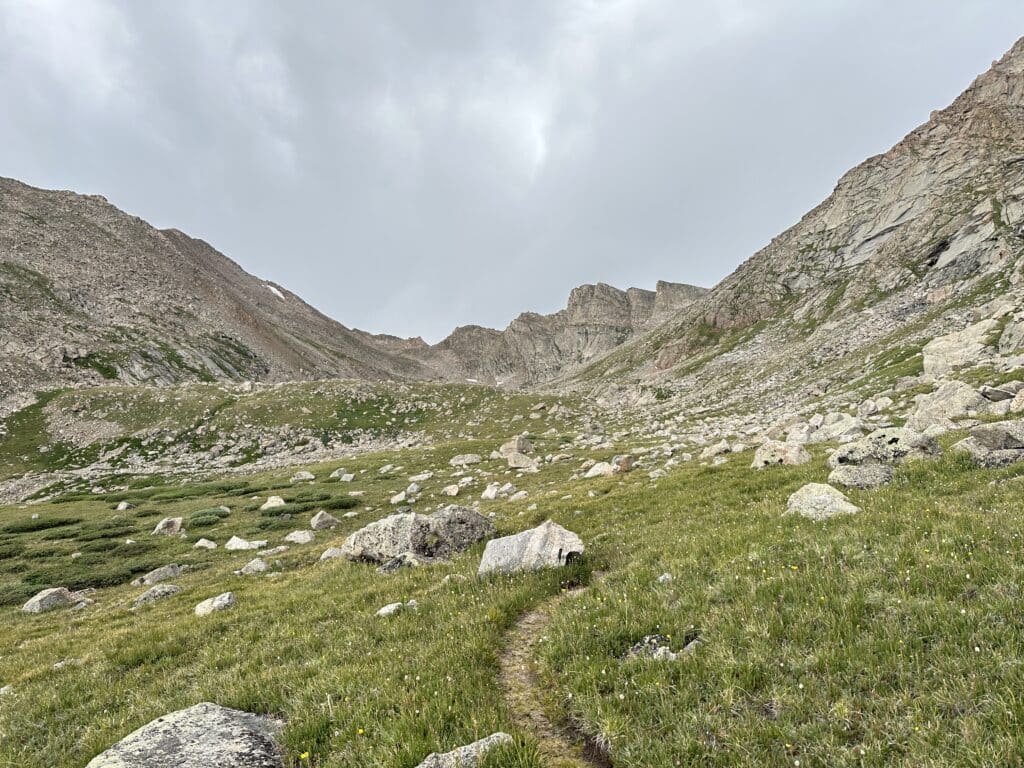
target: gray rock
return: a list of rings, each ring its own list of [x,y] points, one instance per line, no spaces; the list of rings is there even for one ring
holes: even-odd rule
[[[277,739],[281,729],[280,724],[270,719],[208,703],[202,703],[159,718],[137,730],[88,763],[87,768],[285,768]]]
[[[609,462],[598,462],[591,466],[584,475],[584,479],[593,479],[599,477],[611,477],[615,472],[615,467]]]
[[[508,468],[519,469],[528,469],[535,468],[537,464],[536,460],[531,457],[521,453],[512,453],[506,455]]]
[[[944,430],[954,429],[956,420],[986,412],[991,404],[973,388],[963,382],[957,381],[948,381],[939,386],[935,391],[929,394],[916,396],[916,408],[907,421],[908,428],[920,431],[928,430],[932,426]]]
[[[861,510],[851,503],[844,494],[829,485],[817,483],[809,483],[790,496],[787,505],[788,511],[816,521],[822,521],[836,516],[856,513]]]
[[[894,427],[876,430],[868,435],[838,448],[828,460],[828,464],[832,469],[843,465],[898,464],[909,459],[928,458],[936,456],[942,451],[934,437],[924,435],[910,429]]]
[[[135,509],[135,505],[127,501],[120,501],[116,507],[116,511],[120,512]]]
[[[389,617],[399,612],[404,608],[404,604],[400,601],[395,603],[389,604],[379,609],[376,613],[376,617]]]
[[[580,556],[585,550],[582,540],[574,533],[549,520],[535,528],[513,535],[491,540],[487,544],[478,569],[478,577],[491,573],[511,573],[563,566]]]
[[[498,732],[472,743],[443,754],[433,753],[417,766],[417,768],[476,768],[489,751],[497,746],[513,743],[513,739],[509,734]]]
[[[237,536],[232,536],[224,546],[224,549],[230,551],[237,551],[254,550],[264,548],[267,544],[266,540],[249,541]]]
[[[304,530],[298,530],[290,533],[285,537],[285,541],[296,544],[307,544],[315,540],[315,535],[312,531]]]
[[[232,592],[227,592],[203,601],[195,606],[195,616],[206,616],[212,613],[222,611],[235,606],[236,600]]]
[[[268,570],[269,566],[262,558],[254,558],[239,570],[237,573],[244,576],[262,573]]]
[[[757,448],[751,468],[762,469],[769,466],[784,465],[790,466],[808,463],[811,459],[810,454],[798,443],[794,443],[774,441],[767,441]]]
[[[301,482],[309,482],[315,480],[315,475],[308,471],[303,470],[295,473],[290,479],[290,482],[294,483]]]
[[[217,548],[217,544],[211,540],[204,538],[200,538],[193,546],[194,549],[206,549],[211,550]]]
[[[74,597],[68,589],[62,587],[42,590],[26,602],[21,610],[28,613],[42,613],[63,607],[70,607],[74,602]]]
[[[1024,421],[1006,421],[975,426],[971,429],[969,437],[957,443],[954,449],[968,453],[979,466],[990,468],[1004,466],[1024,460]]]
[[[999,327],[999,320],[989,318],[974,324],[963,330],[936,337],[922,348],[924,373],[931,376],[945,376],[956,368],[980,362],[991,350],[988,337]]]
[[[848,488],[865,489],[871,489],[883,486],[892,481],[894,471],[891,466],[884,464],[866,464],[864,465],[842,465],[832,470],[828,477],[828,483],[836,485],[841,485]]]
[[[460,455],[457,455],[450,459],[449,464],[456,467],[463,467],[468,465],[481,463],[482,458],[477,454],[464,454]]]
[[[185,569],[175,564],[169,564],[153,570],[133,582],[136,585],[153,585],[166,580],[176,578],[183,573]]]
[[[499,449],[499,453],[503,456],[507,457],[513,454],[528,454],[533,452],[533,447],[531,441],[524,436],[520,435],[513,438],[502,445]]]
[[[181,592],[182,588],[178,586],[170,584],[162,583],[152,587],[141,595],[134,601],[133,606],[135,608],[172,596]]]
[[[472,509],[451,505],[442,510],[426,516],[410,512],[391,515],[368,525],[350,535],[341,547],[344,556],[350,560],[380,563],[386,563],[406,553],[429,558],[447,558],[495,534],[495,527],[489,520]]]
[[[154,535],[177,535],[184,532],[182,516],[181,517],[165,518],[157,524],[152,533]]]
[[[261,511],[284,507],[286,503],[282,497],[278,496],[270,496],[265,503],[260,506]]]
[[[341,522],[325,511],[321,510],[316,513],[310,520],[310,526],[312,530],[324,530],[336,527]]]
[[[337,547],[330,547],[322,553],[319,559],[320,561],[324,561],[344,557],[344,553],[342,549]]]

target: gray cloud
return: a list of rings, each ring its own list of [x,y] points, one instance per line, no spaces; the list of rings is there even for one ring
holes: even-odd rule
[[[846,169],[889,146],[953,98],[1024,32],[1024,6],[1017,0],[701,0],[573,0],[308,2],[297,4],[237,0],[140,3],[128,0],[0,0],[0,173],[37,185],[103,194],[115,204],[154,223],[204,238],[252,272],[287,286],[348,326],[436,340],[464,322],[503,327],[520,310],[552,311],[582,281],[651,287],[657,278],[711,285],[823,198]]]

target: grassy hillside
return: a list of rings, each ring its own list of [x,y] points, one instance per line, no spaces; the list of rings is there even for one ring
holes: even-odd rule
[[[760,472],[749,469],[750,453],[733,455],[722,466],[680,465],[655,482],[642,470],[609,479],[572,479],[584,458],[607,459],[628,444],[597,450],[572,449],[573,461],[545,465],[538,474],[517,476],[500,461],[485,461],[457,502],[470,504],[491,480],[510,481],[530,494],[526,501],[481,501],[503,534],[519,531],[550,518],[579,533],[588,547],[585,560],[568,570],[482,580],[474,576],[482,545],[445,564],[380,575],[370,566],[317,558],[353,530],[393,511],[387,500],[420,471],[434,471],[416,508],[426,512],[445,501],[438,490],[455,480],[447,459],[459,452],[487,453],[527,423],[543,436],[549,425],[525,420],[530,403],[499,398],[465,435],[415,449],[362,455],[343,464],[357,478],[349,485],[325,479],[338,463],[309,467],[319,480],[293,486],[288,469],[201,483],[146,478],[104,494],[71,493],[46,504],[0,508],[0,685],[12,686],[0,699],[0,763],[27,767],[78,766],[150,719],[203,700],[285,718],[284,743],[293,766],[415,766],[428,752],[446,750],[501,729],[515,734],[516,744],[490,755],[491,766],[544,765],[535,734],[518,723],[497,671],[516,619],[582,583],[590,589],[558,604],[536,648],[540,695],[552,720],[572,723],[619,766],[845,766],[1014,765],[1024,751],[1020,732],[1023,630],[1017,619],[1022,581],[1019,492],[1024,466],[982,472],[954,455],[903,467],[889,488],[849,494],[863,513],[819,524],[783,514],[788,493],[827,474],[822,448],[811,465]],[[360,514],[271,560],[273,575],[234,576],[255,553],[192,549],[201,535],[222,544],[233,534],[278,545],[320,508]],[[30,616],[17,609],[37,589],[57,585],[98,588],[88,609]],[[170,562],[193,567],[175,580],[182,593],[133,612],[130,604],[144,589],[127,584],[133,575]],[[630,646],[653,632],[670,636],[674,651],[697,637],[701,643],[674,662],[621,658]],[[203,619],[192,615],[195,603],[230,589],[239,601],[233,609]],[[190,532],[185,539],[149,535],[157,520],[182,515]],[[273,492],[290,502],[291,520],[260,512],[257,506]],[[383,620],[374,614],[381,605],[414,599],[420,607]],[[537,440],[540,455],[564,448],[559,430]],[[231,509],[225,517],[203,513],[221,504]],[[113,510],[121,499],[137,505],[130,511]]]

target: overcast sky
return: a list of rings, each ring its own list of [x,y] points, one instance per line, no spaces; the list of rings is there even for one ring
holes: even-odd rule
[[[1024,33],[1022,0],[383,0],[325,2],[75,0],[0,0],[0,173],[37,186],[100,194],[130,213],[206,240],[251,272],[282,284],[346,325],[436,341],[460,323],[503,327],[522,310],[558,310],[573,286],[590,281],[652,288],[657,278],[711,286],[828,194],[843,171],[888,147],[956,96]]]

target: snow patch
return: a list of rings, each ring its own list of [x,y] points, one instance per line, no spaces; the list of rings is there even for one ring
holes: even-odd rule
[[[276,296],[280,299],[285,301],[285,297],[280,290],[279,290],[274,286],[268,283],[265,283],[265,286]]]

